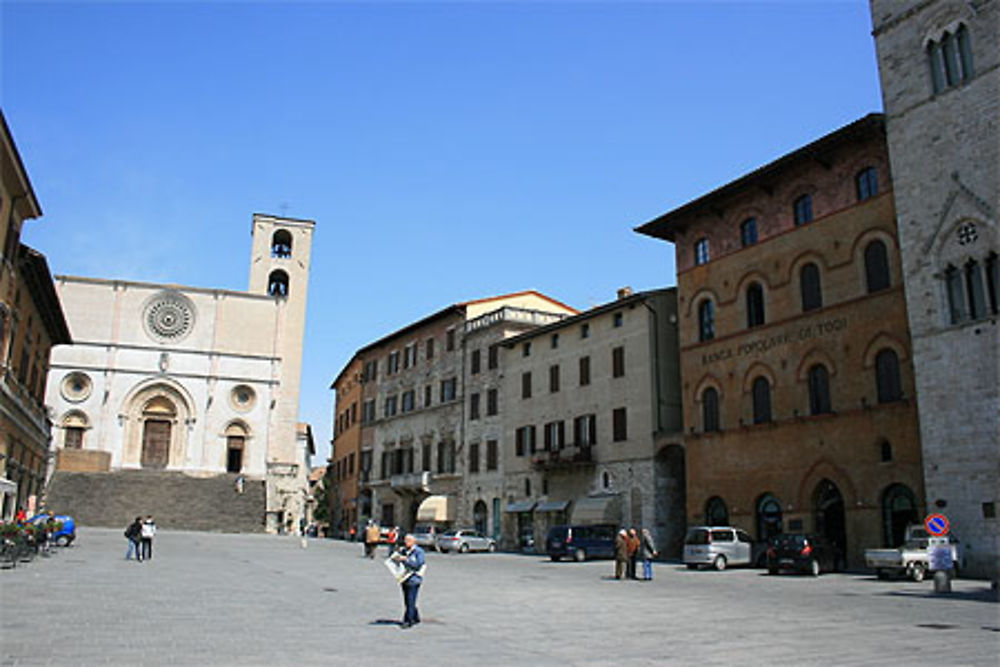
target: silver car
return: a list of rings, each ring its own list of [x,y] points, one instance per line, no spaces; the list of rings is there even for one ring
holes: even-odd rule
[[[440,535],[437,539],[437,549],[442,552],[454,552],[465,553],[473,551],[495,552],[497,547],[495,540],[471,529],[463,529],[461,530],[450,530]]]
[[[436,540],[441,534],[442,529],[432,524],[419,524],[414,527],[413,533],[416,543],[420,546],[426,549],[437,549]]]
[[[717,570],[723,570],[730,565],[749,565],[751,561],[753,542],[749,534],[738,528],[726,526],[697,526],[689,529],[684,543],[683,561],[689,569],[695,569],[701,566],[710,566]]]

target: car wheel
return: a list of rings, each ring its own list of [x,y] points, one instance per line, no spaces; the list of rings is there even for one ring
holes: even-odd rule
[[[462,544],[459,549],[460,554],[461,553],[468,553],[469,551],[469,545],[467,544]]]
[[[64,547],[69,546],[72,540],[68,535],[62,535],[56,538],[55,543],[57,546]]]
[[[814,577],[819,577],[821,570],[818,560],[812,559],[809,564],[809,574]]]
[[[911,577],[914,582],[921,582],[925,579],[926,570],[924,565],[920,563],[917,563],[912,566],[910,574]]]
[[[488,545],[488,549],[487,549],[489,553],[493,553],[497,551],[497,547],[495,543],[491,543]]]
[[[713,567],[718,571],[726,570],[725,569],[728,563],[724,555],[718,555],[713,562]]]
[[[581,548],[577,548],[574,553],[574,560],[577,562],[584,562],[586,559],[586,552]]]

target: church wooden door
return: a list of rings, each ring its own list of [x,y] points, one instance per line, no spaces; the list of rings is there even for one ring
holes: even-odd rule
[[[171,422],[166,420],[147,419],[144,423],[142,454],[141,464],[145,468],[165,468],[168,461],[171,431]]]

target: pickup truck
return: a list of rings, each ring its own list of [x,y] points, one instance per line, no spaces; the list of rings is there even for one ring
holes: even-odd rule
[[[931,537],[923,526],[914,525],[907,528],[905,544],[895,549],[869,549],[865,551],[865,561],[867,566],[875,571],[879,578],[887,578],[891,575],[904,575],[917,582],[922,581],[929,569],[929,561],[928,544]],[[963,562],[960,544],[957,538],[949,534],[948,539],[952,554],[952,560],[957,571]]]

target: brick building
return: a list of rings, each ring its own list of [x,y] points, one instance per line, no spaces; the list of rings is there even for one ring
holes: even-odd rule
[[[643,225],[636,231],[675,243],[687,470],[687,507],[690,522],[742,526],[760,540],[783,530],[823,532],[840,546],[849,566],[861,565],[864,547],[899,543],[906,525],[922,516],[924,497],[912,367],[883,117],[874,113]]]
[[[1000,352],[997,327],[1000,241],[1000,136],[1000,3],[995,0],[872,0],[871,9],[888,135],[889,155],[895,183],[894,192],[916,380],[927,494],[932,509],[948,515],[954,533],[964,542],[969,573],[1000,578],[1000,521],[997,517],[1000,488]]]

